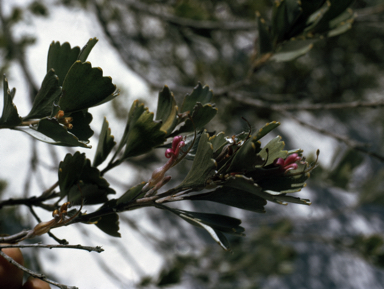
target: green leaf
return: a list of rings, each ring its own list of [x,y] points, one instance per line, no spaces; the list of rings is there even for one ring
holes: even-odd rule
[[[295,59],[301,56],[306,54],[308,51],[312,49],[313,45],[314,39],[309,39],[311,40],[292,40],[282,44],[276,51],[276,52],[271,58],[271,60],[276,60],[274,61],[281,62],[290,61]]]
[[[81,62],[85,62],[91,51],[95,45],[98,41],[98,39],[96,38],[90,38],[87,43],[82,49],[79,54],[77,59],[81,61]]]
[[[177,124],[178,118],[177,120],[178,107],[172,93],[166,85],[160,93],[159,93],[157,110],[156,115],[156,120],[161,120],[162,122],[161,130],[166,131],[167,135],[171,133]]]
[[[48,52],[47,71],[48,73],[51,69],[55,69],[54,70],[59,79],[59,86],[62,86],[65,78],[70,68],[78,58],[80,52],[80,48],[78,47],[71,48],[70,43],[66,42],[61,45],[60,46],[60,42],[52,42]]]
[[[259,38],[258,43],[259,41],[259,50],[261,55],[268,53],[273,51],[272,40],[272,36],[270,30],[268,26],[263,18],[261,18],[259,13],[257,13],[258,26]]]
[[[286,6],[286,12],[287,22],[288,22],[290,26],[289,28],[291,29],[291,26],[297,21],[299,17],[302,13],[301,2],[303,1],[295,0],[285,0]]]
[[[2,115],[0,119],[0,125],[15,126],[21,123],[21,118],[18,114],[16,106],[13,104],[13,100],[15,93],[15,89],[9,90],[7,77],[6,79],[5,74],[3,77],[3,90],[4,94],[3,101],[4,99],[3,106],[3,110]]]
[[[216,214],[212,214],[186,211],[165,207],[163,208],[172,212],[191,224],[202,228],[206,230],[217,243],[225,250],[229,250],[229,243],[227,239],[222,232],[232,234],[243,236],[244,228],[240,226],[241,220],[227,216],[220,215]]]
[[[121,235],[119,232],[119,219],[118,214],[115,213],[103,216],[97,221],[95,225],[101,230],[107,234],[114,237],[121,237]]]
[[[264,124],[266,125],[260,129],[259,130],[255,135],[256,139],[254,140],[257,141],[259,140],[270,132],[274,129],[280,125],[280,123],[275,121],[273,121],[269,123]]]
[[[310,21],[307,20],[326,3],[326,0],[310,0],[308,1],[300,1],[301,3],[301,13],[298,18],[290,29],[287,36],[287,39],[292,39],[290,38],[295,37],[303,33],[304,29],[309,25],[310,25]],[[318,16],[318,19],[320,19],[320,16]]]
[[[273,37],[273,44],[275,45],[280,42],[284,40],[284,37],[286,30],[290,28],[287,17],[286,16],[286,1],[282,0],[274,2],[274,6],[272,12],[272,25],[271,29]]]
[[[198,84],[193,90],[191,94],[187,94],[184,99],[183,103],[181,107],[181,112],[185,112],[189,111],[191,114],[197,102],[199,102],[203,105],[208,103],[212,100],[213,94],[209,87],[207,86],[202,87],[201,83],[198,83]]]
[[[282,137],[278,136],[277,137],[273,139],[266,145],[264,147],[260,152],[259,155],[264,159],[268,161],[263,165],[265,166],[269,165],[273,163],[275,159],[279,158],[283,158],[285,159],[288,153],[289,152],[285,151],[281,150],[284,148],[285,144],[283,141],[280,141]]]
[[[212,136],[209,138],[209,142],[211,143],[213,148],[213,152],[218,155],[221,151],[224,146],[229,143],[226,138],[224,132],[221,132],[217,134]]]
[[[119,145],[118,152],[125,145],[126,147],[121,160],[131,157],[140,155],[145,153],[164,142],[166,138],[166,132],[161,130],[162,123],[160,122],[153,121],[154,114],[150,112],[149,113],[148,108],[144,107],[144,104],[139,104],[137,100],[132,105],[129,113],[128,120],[121,143]]]
[[[219,187],[214,191],[207,193],[200,194],[186,197],[184,199],[192,200],[209,201],[215,202],[242,209],[260,213],[264,213],[265,211],[264,207],[267,203],[265,199],[258,196],[253,193],[229,187]]]
[[[226,171],[227,173],[234,172],[238,173],[243,172],[254,169],[255,166],[263,163],[262,158],[257,154],[260,150],[260,142],[258,142],[256,137],[252,137],[245,141],[239,149],[235,153],[232,159],[229,167]]]
[[[142,196],[146,193],[145,192],[141,194],[140,193],[146,182],[143,182],[131,188],[127,191],[120,197],[117,200],[116,206],[117,204],[118,206],[123,208],[124,206],[128,204],[133,200],[134,200]]]
[[[330,29],[327,34],[328,37],[333,37],[343,33],[350,29],[351,29],[353,21],[354,21],[354,15],[352,11],[348,9],[344,13],[329,22]]]
[[[103,163],[108,156],[114,146],[115,146],[116,142],[114,141],[114,137],[111,133],[111,129],[109,128],[109,124],[106,118],[104,116],[104,121],[102,127],[99,138],[99,140],[94,159],[93,164],[94,167],[96,167]]]
[[[115,191],[109,187],[109,183],[105,179],[100,176],[100,171],[96,168],[91,166],[90,160],[85,158],[85,154],[81,154],[77,152],[73,155],[67,154],[63,162],[60,163],[59,170],[59,183],[62,196],[68,196],[69,201],[74,204],[80,204],[84,198],[85,204],[90,205],[104,203],[108,201],[107,194],[115,194]]]
[[[197,219],[182,214],[179,216],[191,224],[202,228],[206,230],[217,243],[225,250],[229,250],[229,243],[227,239],[224,234],[223,235],[220,231],[216,230]]]
[[[37,126],[22,127],[18,127],[17,130],[24,132],[39,140],[49,144],[62,146],[92,148],[86,144],[89,142],[84,142],[79,140],[76,136],[68,132],[66,128],[58,123],[56,119],[45,118],[45,119],[40,120]]]
[[[332,19],[333,20],[344,13],[349,6],[353,3],[353,0],[346,0],[342,1],[338,0],[330,0],[330,6],[329,8],[318,23],[316,25],[313,30],[313,33],[323,33],[329,30],[330,30],[331,26],[335,27],[338,23],[345,21],[347,20],[344,16],[337,20],[337,22],[333,21],[332,23]],[[353,15],[351,12],[349,14],[352,19]]]
[[[180,188],[195,187],[204,187],[207,179],[215,168],[216,164],[215,160],[212,158],[213,154],[213,149],[212,145],[208,140],[208,135],[205,130],[201,135],[196,154],[191,169],[183,181],[178,187]]]
[[[198,131],[204,128],[206,124],[210,122],[217,113],[218,109],[211,104],[207,104],[203,105],[200,103],[196,103],[191,114],[192,122],[189,118],[185,120],[185,124],[180,127],[180,129],[173,133],[171,134],[174,135],[178,135],[182,133],[194,131],[195,129]]]
[[[63,90],[62,96],[59,101],[59,105],[64,112],[68,113],[89,108],[103,103],[106,98],[110,98],[111,95],[115,97],[116,86],[112,82],[111,77],[102,77],[102,70],[99,68],[92,68],[90,62],[82,63],[80,61],[76,61],[71,67],[67,74],[63,84],[62,90]]]
[[[223,185],[223,186],[245,191],[256,195],[268,201],[271,201],[279,204],[286,205],[286,202],[290,202],[295,203],[309,205],[311,204],[309,200],[297,198],[298,197],[287,196],[285,193],[270,191],[264,187],[258,181],[257,185],[252,178],[248,178],[242,175],[236,175],[234,176],[230,176]],[[272,182],[277,183],[281,180],[271,179]],[[297,176],[295,177],[301,178],[301,176]],[[302,180],[300,178],[300,183]]]
[[[265,190],[273,191],[277,192],[286,193],[292,193],[300,191],[305,185],[305,181],[309,178],[309,173],[305,173],[297,175],[292,176],[293,172],[294,173],[302,172],[306,167],[300,166],[300,168],[296,170],[287,172],[286,174],[277,175],[273,177],[267,178],[267,177],[257,181],[257,184]]]
[[[71,188],[79,181],[85,162],[86,158],[84,153],[80,154],[80,152],[77,152],[73,155],[67,154],[62,162],[60,162],[59,167],[58,175],[60,190],[61,198],[68,194]]]
[[[193,212],[181,210],[176,210],[180,216],[181,214],[197,220],[213,228],[222,232],[242,236],[244,231],[244,227],[238,226],[241,224],[241,220],[232,217],[216,214],[207,213]]]
[[[70,114],[70,115],[73,119],[71,123],[73,126],[70,132],[74,135],[81,141],[88,141],[90,137],[94,134],[94,131],[90,128],[90,124],[93,118],[91,114],[86,111],[80,111]]]
[[[34,100],[32,108],[28,115],[23,119],[25,120],[37,118],[41,118],[49,116],[52,110],[53,103],[58,100],[58,99],[61,94],[61,88],[59,84],[59,79],[52,68],[47,73],[42,83],[41,87]]]

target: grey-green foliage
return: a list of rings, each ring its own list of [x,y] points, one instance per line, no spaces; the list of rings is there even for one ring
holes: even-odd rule
[[[310,53],[311,56],[294,63],[271,65],[264,70],[251,85],[242,89],[252,95],[261,96],[274,103],[320,102],[354,100],[359,100],[365,89],[374,87],[376,78],[381,74],[373,65],[367,69],[366,62],[382,63],[379,33],[373,28],[364,30],[359,26],[353,29],[353,37],[349,34],[326,41],[318,41]],[[268,53],[272,51],[276,60],[288,60],[304,54],[312,47],[311,43],[323,36],[331,36],[338,32],[350,27],[352,14],[348,12],[335,17],[338,12],[326,12],[337,7],[338,1],[329,1],[330,6],[324,1],[301,1],[302,10],[308,12],[303,15],[296,1],[280,1],[280,5],[276,5],[274,15],[282,15],[290,13],[286,18],[274,16],[268,21],[266,6],[262,1],[244,1],[241,3],[248,6],[247,10],[236,9],[240,4],[235,1],[217,1],[229,6],[232,15],[254,20],[254,11],[259,10],[266,20],[259,19],[259,37],[263,32],[270,42],[258,41],[266,46],[262,52]],[[135,70],[150,69],[166,72],[147,74],[162,79],[170,79],[181,85],[193,85],[199,80],[213,82],[217,86],[230,83],[243,77],[251,64],[245,49],[237,49],[234,44],[238,44],[229,33],[206,29],[197,29],[193,27],[187,27],[194,37],[199,37],[209,44],[214,40],[219,39],[220,45],[212,45],[219,53],[217,59],[204,55],[204,49],[195,49],[198,45],[192,41],[186,41],[188,49],[197,53],[189,53],[187,71],[180,65],[178,56],[166,57],[156,49],[151,49],[161,42],[158,35],[152,39],[145,39],[146,35],[141,33],[140,21],[135,21],[138,37],[116,37],[116,39],[129,39],[130,43],[126,43],[125,49],[132,53],[131,60],[135,58],[134,49],[126,49],[133,43],[139,42],[141,48],[152,52],[150,59],[157,67],[149,67],[144,58],[131,65]],[[201,195],[193,198],[218,202],[253,211],[264,212],[265,198],[257,199],[254,194],[243,190],[239,194],[238,185],[223,189],[222,184],[218,186],[214,181],[211,185],[215,189],[211,194]],[[272,118],[271,111],[264,109],[257,110],[231,101],[227,107],[223,107],[224,100],[218,105],[221,122],[227,121],[232,132],[239,122],[229,116],[234,115],[253,115],[249,120],[253,124],[255,118],[263,118],[263,122],[275,119],[283,122],[281,115],[275,114]],[[178,1],[169,11],[177,16],[189,19],[220,21],[209,1]],[[354,158],[354,154],[349,154],[340,170],[330,175],[335,182],[331,185],[324,180],[319,182],[316,186],[326,185],[330,186],[349,187],[351,180],[347,177],[359,164],[360,157]],[[335,114],[322,115],[331,120],[335,118],[346,125],[351,136],[362,137],[362,131],[367,131],[383,121],[378,115],[376,125],[367,125],[362,129],[357,126],[351,130],[350,117],[359,119],[360,124],[366,123],[366,115],[353,112],[349,115],[339,111]],[[170,104],[173,110],[160,114],[158,109],[155,120],[160,120],[167,117],[160,128],[168,136],[175,127],[177,110],[169,89],[164,88],[163,93],[169,102],[164,107]],[[363,202],[370,205],[381,204],[379,176],[371,181],[366,181],[366,187]],[[245,146],[241,147],[231,163],[223,159],[227,166],[221,166],[224,173],[228,167],[235,169],[237,173],[244,173],[238,170],[240,161],[246,159],[239,154],[249,146],[255,151],[263,148],[249,138]],[[210,139],[210,143],[213,147],[213,159],[217,157],[228,143],[223,134],[216,134],[214,139]],[[114,1],[109,1],[105,6],[104,12],[110,22],[119,22],[112,17],[125,15],[124,10],[108,14]],[[136,189],[140,184],[123,194],[124,198],[119,198],[120,203],[127,203],[136,197]],[[188,37],[182,38],[174,37],[165,41],[167,47],[181,45]],[[232,57],[224,57],[220,46],[229,44],[235,47]],[[326,202],[329,197],[327,192],[316,190],[319,194],[316,203]],[[113,145],[111,138],[107,136],[103,139],[108,144],[101,151],[108,151]],[[247,186],[250,175],[241,178],[232,176],[233,179],[241,179],[242,188]],[[338,207],[344,205],[333,199],[326,206],[335,209],[332,204]],[[275,186],[274,178],[264,180],[264,186]],[[170,27],[169,31],[185,31],[184,27],[180,28],[177,24]],[[306,19],[310,26],[296,24],[301,19]],[[303,34],[304,29],[309,32],[312,28],[314,38]],[[114,202],[107,203],[99,210],[115,206]],[[187,157],[192,160],[196,151],[192,148]],[[287,27],[296,27],[289,32],[279,33]],[[106,156],[100,155],[98,164],[106,160]],[[137,11],[132,17],[140,19],[142,15]],[[231,202],[234,194],[243,197]],[[341,175],[345,178],[341,185],[337,177]],[[198,148],[200,133],[193,148]],[[355,49],[360,51],[359,57],[354,57]],[[264,158],[271,153],[264,150],[262,154]],[[260,31],[261,22],[265,25],[265,31]],[[358,8],[367,4],[360,1],[357,5]],[[255,170],[253,177],[257,179],[256,175],[262,171]],[[307,39],[291,39],[303,35]],[[328,169],[319,168],[315,176],[320,172]],[[117,231],[116,226],[111,226],[115,235]],[[299,179],[297,184],[301,186],[304,180]],[[170,74],[171,68],[179,73]],[[293,190],[288,182],[287,191]],[[116,225],[116,218],[110,222]],[[211,272],[218,268],[213,265]],[[275,160],[269,158],[270,165]],[[149,117],[148,124],[154,119]],[[276,153],[285,153],[282,149]],[[279,20],[284,19],[289,25]],[[194,139],[190,134],[187,139]],[[271,25],[277,27],[271,30]],[[165,54],[172,55],[167,50]],[[379,142],[380,137],[374,139]],[[379,149],[381,144],[376,143]],[[152,61],[156,59],[165,61]],[[326,154],[332,154],[329,150]],[[101,226],[105,229],[109,226]],[[178,98],[180,94],[175,93]]]

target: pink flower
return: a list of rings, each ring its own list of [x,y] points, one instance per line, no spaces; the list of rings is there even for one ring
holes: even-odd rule
[[[297,162],[301,160],[301,157],[296,153],[290,155],[286,158],[287,159],[279,158],[274,161],[274,165],[279,166],[280,169],[285,172],[289,170],[294,170],[298,168],[298,166]]]
[[[143,187],[143,191],[146,191],[152,188],[158,184],[165,184],[165,182],[164,181],[168,182],[171,179],[164,176],[166,172],[173,166],[177,159],[180,152],[180,149],[185,146],[185,143],[182,136],[175,136],[172,143],[172,148],[166,150],[165,154],[166,158],[169,158],[168,162],[164,165],[161,167],[156,169],[153,173],[151,178],[145,186]],[[165,179],[163,178],[167,178],[167,180],[164,180]]]

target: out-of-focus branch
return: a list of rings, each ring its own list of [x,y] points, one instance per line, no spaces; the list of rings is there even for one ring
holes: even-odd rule
[[[384,15],[378,15],[384,13],[384,3],[377,5],[360,9],[356,10],[355,11],[357,15],[356,16],[355,21],[360,22],[368,22],[377,21],[378,16],[381,16],[381,20],[384,16]]]
[[[227,95],[238,102],[245,104],[250,105],[254,107],[267,109],[278,112],[281,114],[294,120],[301,125],[308,127],[315,131],[333,138],[339,141],[344,143],[353,149],[360,151],[373,157],[384,163],[384,156],[366,149],[366,147],[370,145],[359,142],[352,140],[349,138],[329,131],[307,123],[301,120],[286,110],[319,110],[342,109],[358,108],[369,107],[377,107],[384,106],[384,101],[381,100],[376,102],[354,102],[348,103],[326,104],[300,105],[277,105],[267,104],[266,102],[256,99],[245,97],[239,94],[229,93]]]
[[[34,98],[38,91],[38,87],[35,83],[33,79],[32,75],[28,67],[27,66],[24,53],[21,51],[20,46],[16,43],[10,30],[9,24],[5,18],[2,8],[3,5],[2,0],[0,0],[0,21],[5,39],[6,42],[8,42],[8,46],[13,48],[15,52],[15,58],[19,63],[22,69],[25,78],[28,83],[30,90],[30,99],[32,103],[34,99]]]
[[[246,96],[241,92],[232,92],[227,89],[221,89],[225,92],[227,92],[228,97],[232,98],[238,102],[256,107],[258,108],[267,109],[279,112],[284,111],[290,111],[294,110],[297,111],[308,110],[312,111],[317,110],[329,110],[340,109],[363,108],[375,108],[384,106],[384,100],[373,101],[369,102],[360,101],[356,101],[345,103],[333,103],[311,104],[272,104],[262,100],[253,98]],[[224,94],[219,89],[219,94]],[[216,92],[215,95],[218,95]]]
[[[118,2],[148,15],[150,15],[172,24],[196,29],[217,30],[237,31],[240,30],[253,30],[257,29],[257,21],[218,21],[196,20],[185,18],[179,17],[166,13],[160,9],[156,9],[156,7],[150,6],[146,4],[141,1],[133,1],[119,0]]]
[[[0,250],[0,255],[4,258],[10,263],[17,267],[23,271],[27,273],[35,278],[38,278],[48,283],[58,287],[62,289],[78,289],[77,287],[73,286],[69,286],[62,284],[59,283],[49,279],[43,274],[37,273],[21,265],[14,260],[6,254]]]
[[[278,112],[294,120],[298,123],[320,133],[331,137],[341,142],[342,142],[351,148],[358,151],[362,152],[379,160],[384,163],[384,156],[374,152],[370,151],[365,148],[370,145],[359,142],[353,140],[345,136],[342,136],[329,131],[310,124],[301,120],[290,113],[285,111]]]

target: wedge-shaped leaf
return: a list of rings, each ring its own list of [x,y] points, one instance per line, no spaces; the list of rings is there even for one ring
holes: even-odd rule
[[[243,236],[244,228],[240,226],[241,220],[234,218],[226,216],[215,214],[192,212],[174,209],[163,207],[172,212],[191,224],[202,228],[206,230],[211,236],[223,249],[228,250],[229,248],[229,243],[225,236],[221,233],[226,233],[238,235]]]
[[[288,153],[287,151],[283,150],[285,143],[282,141],[280,136],[277,136],[277,137],[273,139],[266,145],[264,147],[260,152],[259,154],[263,159],[267,160],[267,161],[264,166],[265,166],[269,165],[273,163],[275,159],[279,158],[283,158],[285,159]]]
[[[182,214],[178,215],[192,225],[200,227],[206,230],[215,241],[226,251],[230,249],[230,245],[228,240],[227,239],[224,234],[217,230],[216,230],[197,219],[191,217],[187,215]]]
[[[119,219],[118,214],[114,213],[112,214],[106,215],[101,217],[100,219],[96,221],[95,225],[101,230],[107,234],[114,237],[121,237],[121,235],[119,232]]]
[[[329,1],[325,1],[325,4],[319,9],[312,14],[311,14],[307,20],[305,30],[304,28],[303,32],[312,34],[313,36],[313,30],[318,24],[320,22],[331,6]]]
[[[328,30],[330,30],[331,26],[335,27],[335,21],[331,22],[333,20],[344,13],[348,7],[352,4],[353,0],[342,0],[344,1],[336,0],[330,0],[330,4],[329,8],[318,23],[316,25],[313,29],[313,33],[323,33],[327,31]],[[342,17],[337,21],[341,21],[339,23],[346,20],[346,19]],[[352,17],[352,13],[350,13],[351,18]]]
[[[103,163],[108,156],[114,146],[115,146],[116,142],[114,141],[114,137],[111,133],[111,129],[109,128],[109,124],[105,117],[104,120],[100,134],[99,139],[98,145],[96,151],[93,163],[93,166],[96,167]]]
[[[8,81],[4,75],[3,80],[3,94],[4,92],[3,101],[3,110],[2,115],[0,119],[0,125],[4,125],[15,126],[21,123],[21,117],[19,117],[16,106],[13,104],[13,100],[15,93],[15,89],[12,89],[12,91],[10,91],[8,85]]]
[[[122,208],[126,205],[133,200],[137,199],[137,198],[142,196],[146,192],[142,193],[141,192],[142,188],[143,188],[146,183],[147,182],[143,182],[131,188],[127,191],[120,197],[117,200],[116,206],[117,205]]]
[[[197,150],[201,135],[204,132],[198,132],[196,135],[196,137],[194,133],[185,136],[185,141],[184,139],[185,145],[182,149],[183,152],[189,151],[188,152],[186,156],[185,159],[190,160],[194,160]],[[170,148],[170,143],[169,146]],[[188,148],[190,148],[191,146],[191,149]]]
[[[208,124],[213,118],[217,113],[218,109],[211,104],[207,104],[203,105],[200,103],[196,103],[196,104],[193,109],[191,116],[192,120],[188,118],[187,120],[186,118],[185,124],[178,130],[171,135],[177,135],[182,133],[194,131],[195,129],[198,131],[204,128],[206,124]]]
[[[287,16],[286,9],[286,1],[282,0],[284,1],[275,1],[272,13],[272,25],[271,29],[273,37],[274,44],[278,43],[284,40],[284,36],[286,32],[290,27]]]
[[[264,199],[268,201],[274,202],[279,204],[286,205],[286,202],[298,203],[301,204],[310,205],[309,200],[297,198],[298,197],[287,196],[286,193],[283,193],[271,191],[267,191],[261,185],[254,183],[253,178],[248,178],[242,175],[236,175],[228,178],[222,187],[228,187],[233,188],[251,193]],[[277,183],[279,181],[273,180]]]
[[[266,135],[271,131],[280,125],[280,123],[275,121],[269,123],[268,124],[267,122],[263,128],[259,129],[259,131],[255,134],[253,135],[256,137],[255,141],[257,141],[259,140]]]
[[[71,67],[66,76],[63,84],[62,91],[63,91],[62,96],[59,101],[59,105],[64,112],[67,113],[86,109],[103,103],[107,98],[110,99],[110,96],[117,96],[116,92],[116,87],[112,82],[111,77],[102,77],[102,70],[99,68],[93,68],[89,62],[83,63],[80,61],[76,61]]]
[[[24,132],[41,141],[54,145],[73,147],[79,147],[90,148],[92,147],[87,145],[88,141],[87,142],[81,141],[74,135],[69,132],[66,128],[58,123],[56,119],[43,119],[39,121],[38,126],[22,127],[18,127],[17,130]]]
[[[199,82],[198,84],[194,89],[191,94],[187,94],[184,99],[183,103],[181,107],[181,112],[188,112],[186,111],[192,112],[192,111],[195,106],[197,102],[199,102],[203,105],[204,105],[210,102],[212,98],[213,94],[209,87],[207,86],[202,87],[202,86]]]
[[[178,107],[172,93],[166,85],[160,93],[159,93],[157,110],[156,115],[156,120],[161,120],[162,122],[161,130],[166,131],[167,135],[169,135],[177,125],[177,119]]]
[[[125,144],[125,150],[122,159],[140,155],[145,153],[149,151],[153,148],[157,146],[162,144],[165,140],[166,136],[166,132],[161,129],[162,123],[153,120],[154,115],[145,108],[143,104],[139,104],[137,99],[133,104],[130,110],[128,120],[122,140],[119,146],[118,152]]]
[[[78,58],[80,52],[80,48],[78,47],[71,48],[70,43],[66,42],[61,45],[60,46],[60,42],[52,42],[48,51],[47,72],[49,72],[52,68],[59,79],[59,86],[62,86],[65,78],[70,68]]]
[[[207,179],[215,168],[216,164],[215,160],[212,158],[213,154],[213,150],[212,145],[208,140],[208,134],[204,131],[201,136],[193,163],[191,169],[183,181],[178,187],[199,187],[203,188]]]
[[[70,115],[73,119],[71,123],[73,126],[70,132],[74,135],[81,141],[88,141],[90,137],[94,134],[94,132],[90,127],[90,122],[91,124],[93,118],[91,114],[89,112],[85,111],[80,111],[73,113]]]
[[[41,87],[34,100],[32,108],[28,115],[24,119],[24,120],[36,118],[41,118],[49,116],[51,114],[53,103],[58,100],[61,94],[61,88],[59,84],[59,79],[52,68],[47,73],[42,83]]]
[[[350,29],[351,29],[353,21],[355,16],[351,9],[347,9],[346,11],[334,19],[329,22],[330,29],[327,33],[327,36],[330,37],[336,36],[345,32]]]
[[[297,20],[302,13],[301,1],[297,0],[285,0],[286,4],[286,13],[287,21],[291,27]]]
[[[60,162],[59,167],[58,176],[60,191],[62,197],[68,194],[70,190],[80,179],[81,174],[85,163],[86,158],[84,153],[77,152],[73,155],[67,154],[62,162]]]
[[[270,30],[270,29],[263,18],[261,18],[259,13],[257,13],[258,26],[259,38],[259,50],[261,55],[266,53],[273,52],[272,37]]]
[[[213,148],[213,152],[217,155],[220,154],[224,146],[229,143],[225,136],[225,132],[221,132],[217,134],[212,136],[209,138],[209,142],[211,143]]]
[[[135,100],[132,105],[130,110],[128,114],[128,119],[124,131],[122,138],[119,144],[115,154],[113,158],[115,158],[121,151],[127,143],[129,138],[130,132],[135,125],[135,124],[142,114],[147,110],[148,110],[142,103],[140,104],[139,105],[138,100]]]
[[[309,25],[308,20],[311,16],[314,13],[323,6],[326,1],[327,0],[311,0],[307,1],[300,1],[300,14],[297,20],[293,23],[288,32],[286,36],[286,39],[291,39],[292,37],[296,37],[302,34],[305,28]],[[288,2],[295,2],[295,0],[289,0],[287,3],[287,6],[291,5]],[[286,10],[288,11],[290,8]]]
[[[259,165],[263,164],[263,160],[258,154],[260,150],[260,142],[256,141],[256,137],[251,137],[243,143],[239,149],[235,153],[232,159],[229,167],[226,171],[227,173],[236,172],[234,173],[245,172],[254,169],[256,165]]]
[[[295,59],[301,56],[306,54],[313,46],[314,39],[309,39],[311,40],[292,40],[282,44],[276,52],[271,58],[271,60],[274,60],[278,62],[290,61]]]
[[[85,62],[91,51],[98,41],[98,39],[96,38],[91,38],[87,43],[81,50],[79,54],[77,59],[81,61],[81,62]]]
[[[90,205],[104,203],[108,201],[107,194],[115,194],[115,191],[109,187],[109,183],[105,179],[100,176],[100,172],[97,168],[91,167],[90,160],[85,158],[85,154],[81,154],[77,152],[73,155],[67,154],[63,162],[60,163],[59,170],[59,183],[62,196],[68,196],[69,201],[74,204],[80,204],[83,199],[85,203]]]
[[[301,167],[298,170],[290,171],[285,174],[280,174],[273,176],[263,178],[257,181],[257,184],[265,190],[267,190],[284,193],[292,193],[300,191],[306,185],[305,182],[309,177],[309,173],[299,174],[304,171],[305,167]],[[298,175],[291,175],[298,172]]]
[[[190,196],[183,198],[190,200],[211,201],[242,209],[260,213],[264,213],[265,211],[264,207],[267,203],[265,199],[258,196],[253,193],[229,187],[219,187],[214,191],[207,193]],[[261,187],[257,189],[262,190]]]
[[[181,214],[197,220],[211,227],[224,233],[225,233],[243,236],[244,228],[240,226],[241,222],[239,219],[227,216],[216,214],[196,212],[193,212],[181,210],[175,210],[179,215]]]

